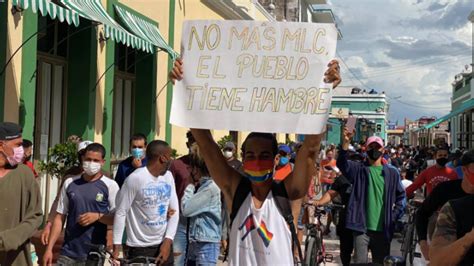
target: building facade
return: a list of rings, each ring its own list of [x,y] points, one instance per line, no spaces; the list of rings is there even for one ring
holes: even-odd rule
[[[268,12],[262,4],[255,0],[231,0],[227,1],[199,0],[178,1],[174,0],[140,1],[132,0],[9,0],[0,2],[0,99],[0,121],[18,122],[24,129],[23,137],[34,142],[34,159],[36,163],[47,158],[49,148],[64,141],[71,135],[77,135],[84,139],[102,143],[107,149],[106,168],[112,172],[120,161],[129,155],[129,139],[133,133],[143,133],[150,139],[165,139],[181,155],[187,154],[186,137],[187,129],[171,125],[169,121],[173,88],[168,79],[168,74],[179,54],[183,20],[195,19],[276,21],[275,17]],[[234,132],[213,130],[213,135],[216,140],[230,134],[239,147],[249,132]],[[55,195],[57,189],[48,189],[59,185],[55,178],[50,185],[48,177],[42,180],[42,192],[51,191],[47,197],[45,210]],[[295,141],[295,134],[277,134],[278,142]]]
[[[423,127],[421,130],[426,131],[438,126],[445,121],[449,121],[448,131],[450,132],[451,144],[452,151],[460,148],[469,150],[474,148],[474,86],[472,81],[473,73],[473,64],[471,61],[459,74],[455,75],[452,85],[451,110],[450,113]],[[474,10],[469,15],[468,20],[472,23],[474,23]],[[474,59],[474,49],[471,53]]]
[[[341,144],[341,132],[345,120],[351,115],[357,117],[356,128],[354,139],[355,142],[364,142],[369,136],[380,136],[382,139],[387,140],[387,129],[389,104],[384,93],[373,92],[369,93],[355,87],[350,86],[336,88],[333,92],[333,96],[331,106],[331,113],[328,125],[327,140],[328,144]]]
[[[144,133],[149,140],[164,139],[182,154],[187,153],[186,143],[186,129],[172,126],[169,122],[173,86],[168,80],[168,73],[179,54],[181,26],[185,19],[248,19],[268,21],[273,19],[259,3],[251,0],[225,1],[196,0],[188,1],[167,0],[153,1],[117,0],[8,0],[0,2],[0,101],[0,121],[18,122],[23,128],[23,137],[34,142],[34,162],[46,160],[49,148],[64,141],[71,135],[77,135],[84,139],[102,143],[107,149],[107,170],[114,171],[114,167],[129,154],[129,139],[133,133]],[[42,178],[41,185],[46,210],[54,198],[59,184],[57,179]],[[214,131],[216,139],[230,133]],[[239,133],[235,136],[240,139],[245,137],[245,133]]]

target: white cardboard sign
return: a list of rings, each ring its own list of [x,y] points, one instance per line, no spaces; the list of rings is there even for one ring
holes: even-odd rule
[[[322,132],[326,124],[331,102],[331,85],[323,83],[323,76],[328,64],[335,56],[337,37],[337,30],[333,24],[264,22],[248,21],[230,21],[226,20],[212,21],[195,20],[184,22],[181,46],[181,52],[184,63],[184,79],[174,87],[170,122],[181,127],[227,130],[281,133],[317,134]]]

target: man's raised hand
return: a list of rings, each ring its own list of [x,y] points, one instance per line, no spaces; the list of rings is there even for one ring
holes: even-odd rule
[[[337,87],[341,82],[342,80],[340,74],[340,68],[339,63],[337,60],[333,60],[328,64],[328,68],[324,75],[324,81],[327,83],[332,83],[333,85],[333,89]]]
[[[173,68],[169,74],[169,78],[174,85],[177,79],[179,81],[182,80],[184,72],[183,65],[183,60],[180,58],[179,58],[174,62],[174,66]]]

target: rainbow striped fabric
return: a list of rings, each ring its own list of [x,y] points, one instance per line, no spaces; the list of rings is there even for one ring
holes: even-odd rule
[[[249,179],[253,182],[263,182],[273,177],[274,160],[252,160],[252,161],[248,161],[244,162],[243,168]]]
[[[260,237],[261,237],[263,241],[265,246],[268,247],[273,237],[273,234],[269,231],[268,230],[263,220],[262,220],[258,229],[258,233]]]

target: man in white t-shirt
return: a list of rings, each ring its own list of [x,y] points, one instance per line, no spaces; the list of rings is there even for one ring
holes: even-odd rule
[[[179,217],[179,206],[173,176],[168,170],[171,160],[171,149],[167,143],[163,141],[155,140],[148,144],[146,151],[147,165],[134,171],[125,181],[117,197],[117,208],[114,221],[113,236],[114,249],[113,254],[116,259],[118,256],[125,226],[127,235],[128,259],[135,259],[138,257],[154,257],[158,265],[173,265],[173,256],[171,255],[172,243],[177,229]],[[167,215],[170,208],[177,211],[168,219]],[[137,263],[146,261],[133,261]]]
[[[200,129],[190,129],[202,153],[205,162],[213,179],[223,193],[228,210],[232,210],[234,198],[246,196],[232,221],[229,240],[229,265],[293,265],[292,237],[287,223],[277,208],[277,201],[272,192],[274,186],[273,171],[275,164],[275,158],[278,153],[278,144],[274,135],[269,133],[252,133],[247,137],[242,146],[243,174],[229,166],[226,160],[212,136],[210,130]],[[289,200],[293,201],[303,198],[307,193],[311,177],[316,174],[315,163],[323,134],[305,136],[304,142],[297,155],[293,172],[284,179],[279,186],[285,188]],[[335,88],[340,82],[338,61],[333,61],[328,65],[329,69],[326,72],[325,81],[332,83]],[[171,80],[182,79],[183,75],[182,61],[178,59],[173,70],[170,74]],[[246,195],[241,195],[236,191],[244,185],[250,192]],[[294,212],[299,212],[300,204]]]

